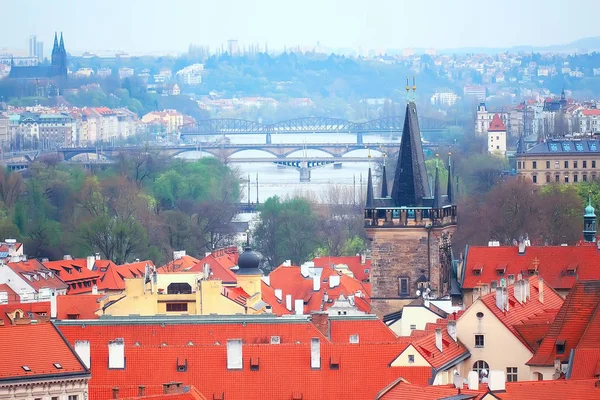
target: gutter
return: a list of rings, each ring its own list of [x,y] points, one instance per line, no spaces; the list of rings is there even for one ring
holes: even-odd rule
[[[58,379],[80,378],[82,379],[87,378],[91,378],[91,374],[86,368],[86,372],[75,372],[61,373],[57,373],[42,375],[33,375],[18,377],[0,378],[0,385],[16,383],[21,382]]]

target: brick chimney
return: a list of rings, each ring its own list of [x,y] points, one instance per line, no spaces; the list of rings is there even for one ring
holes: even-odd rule
[[[313,324],[325,337],[330,338],[330,330],[329,317],[328,313],[324,312],[312,312],[311,315],[311,320]]]
[[[118,399],[119,397],[119,388],[117,387],[113,387],[112,390],[112,399]]]
[[[166,394],[183,393],[183,389],[182,382],[171,382],[167,383],[163,383],[163,394]]]
[[[143,385],[139,385],[138,388],[138,397],[144,397],[145,395],[145,386]]]

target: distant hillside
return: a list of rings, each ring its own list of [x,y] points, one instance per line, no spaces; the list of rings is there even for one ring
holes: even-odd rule
[[[485,48],[487,47],[468,47],[449,49],[440,49],[438,52],[442,54],[463,54],[467,53],[488,54],[495,54],[503,52],[534,52],[569,53],[586,53],[592,51],[600,51],[600,36],[595,37],[583,38],[566,44],[545,46],[535,46],[525,45],[509,47]],[[425,49],[415,49],[417,53],[425,52]]]

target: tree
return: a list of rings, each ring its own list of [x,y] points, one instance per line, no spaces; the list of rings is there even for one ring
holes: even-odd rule
[[[23,180],[21,174],[13,172],[7,169],[0,169],[0,200],[5,204],[8,209],[12,208],[21,194],[23,189]]]

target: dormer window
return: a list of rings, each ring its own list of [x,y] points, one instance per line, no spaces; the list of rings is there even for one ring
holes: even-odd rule
[[[574,264],[570,264],[566,269],[566,275],[571,276],[575,276],[576,274],[577,269],[577,265]]]
[[[481,275],[483,267],[483,264],[476,264],[473,268],[472,270],[474,275],[478,276]]]
[[[496,271],[497,275],[500,276],[504,276],[504,275],[506,271],[506,264],[501,264],[497,266]]]
[[[565,349],[566,341],[564,340],[557,340],[556,343],[556,354],[563,354],[565,353]]]

